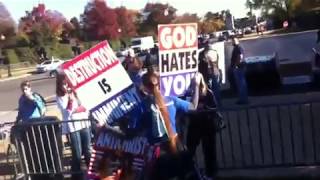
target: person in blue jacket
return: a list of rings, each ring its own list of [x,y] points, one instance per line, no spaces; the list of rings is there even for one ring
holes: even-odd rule
[[[19,99],[18,110],[18,115],[16,119],[18,121],[23,120],[21,121],[26,121],[33,118],[39,118],[43,116],[45,114],[46,110],[45,104],[44,100],[40,94],[32,92],[30,82],[26,80],[21,83],[20,86],[22,93],[22,94]]]

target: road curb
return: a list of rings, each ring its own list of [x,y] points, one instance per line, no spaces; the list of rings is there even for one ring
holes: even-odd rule
[[[264,35],[256,36],[252,37],[242,38],[239,40],[243,41],[250,40],[259,39],[263,39],[273,37],[278,37],[283,36],[294,35],[306,33],[312,32],[316,32],[318,30],[308,30],[306,31],[301,31],[295,32],[285,33],[275,34],[271,34],[272,32],[267,33]]]
[[[0,82],[2,82],[18,79],[25,78],[29,76],[31,76],[31,74],[24,74],[22,75],[10,77],[8,77],[0,79]]]

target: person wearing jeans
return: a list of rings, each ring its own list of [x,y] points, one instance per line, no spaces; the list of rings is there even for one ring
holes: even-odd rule
[[[76,94],[69,86],[66,80],[65,74],[58,74],[56,81],[56,96],[57,105],[61,112],[63,120],[64,121],[76,120],[75,121],[62,123],[62,133],[68,136],[71,144],[72,158],[71,170],[74,174],[72,175],[72,179],[78,180],[85,179],[84,175],[81,171],[81,156],[84,155],[87,167],[90,161],[91,147],[91,134],[90,123],[88,119],[88,112],[85,107],[81,105],[81,103]]]
[[[91,136],[90,129],[88,128],[83,128],[83,129],[70,133],[71,148],[73,156],[72,159],[72,167],[75,168],[71,171],[75,171],[80,170],[81,158],[82,153],[84,155],[86,164],[88,165],[90,161],[90,154],[91,156],[90,148]]]
[[[240,46],[239,41],[237,38],[233,38],[233,45],[234,47],[232,52],[231,61],[231,65],[230,69],[232,72],[233,77],[238,93],[238,99],[237,104],[248,104],[248,94],[247,85],[245,77],[244,63],[244,51],[242,47]]]
[[[243,68],[233,68],[233,74],[235,79],[235,83],[238,90],[238,96],[239,98],[238,103],[240,104],[244,104],[248,103],[248,93],[246,81],[245,77],[245,73]]]

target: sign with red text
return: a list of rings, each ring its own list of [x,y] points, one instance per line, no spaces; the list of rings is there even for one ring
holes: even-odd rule
[[[165,96],[171,96],[169,95],[178,96],[183,95],[189,87],[191,83],[191,80],[195,74],[198,70],[198,51],[197,28],[197,23],[190,23],[188,24],[173,24],[159,25],[158,28],[159,52],[159,63],[160,83],[161,93]]]
[[[66,75],[69,84],[77,94],[83,106],[90,110],[94,118],[101,122],[111,124],[118,119],[133,109],[140,101],[139,97],[133,84],[130,78],[111,48],[107,41],[103,41],[95,46],[76,57],[70,61],[63,64],[62,67],[63,71]]]
[[[90,163],[88,169],[89,179],[95,180],[96,179],[103,179],[112,176],[113,172],[118,169],[122,169],[124,174],[120,174],[122,178],[127,176],[134,177],[133,179],[140,179],[139,177],[144,174],[146,169],[146,165],[154,159],[153,154],[153,149],[148,142],[147,138],[142,136],[138,136],[130,137],[125,135],[110,128],[101,128],[97,136],[95,144],[93,147],[93,151],[91,155]]]

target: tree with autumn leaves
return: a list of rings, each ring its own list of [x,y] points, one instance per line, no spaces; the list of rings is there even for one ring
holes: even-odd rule
[[[14,35],[15,29],[15,23],[10,14],[4,5],[0,1],[0,25],[1,23],[0,30],[0,35],[10,36]]]
[[[60,38],[63,31],[69,31],[70,25],[66,19],[60,12],[51,10],[46,10],[45,5],[40,3],[38,6],[33,8],[32,12],[27,11],[25,16],[20,19],[18,27],[18,32],[20,36],[26,37],[31,44],[37,46],[42,46],[52,44],[52,42],[57,42]]]
[[[26,13],[20,20],[18,26],[18,40],[24,40],[28,45],[42,46],[58,41],[66,43],[72,38],[84,41],[98,41],[107,39],[110,40],[129,39],[135,36],[141,36],[152,35],[156,37],[158,24],[181,23],[185,23],[194,22],[198,23],[201,32],[210,32],[222,29],[223,25],[222,20],[216,17],[212,18],[207,17],[202,20],[195,14],[189,14],[187,13],[180,16],[176,14],[177,9],[168,4],[156,3],[147,3],[142,11],[129,10],[124,7],[112,8],[109,7],[105,0],[90,0],[86,5],[83,12],[78,19],[74,17],[68,22],[64,16],[60,12],[46,9],[45,4],[41,4]]]
[[[85,7],[84,13],[81,16],[81,22],[86,35],[86,40],[98,40],[111,39],[115,39],[119,38],[120,34],[119,30],[120,28],[117,22],[117,16],[114,10],[108,7],[105,1],[101,0],[95,0],[88,2],[88,3]]]

